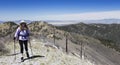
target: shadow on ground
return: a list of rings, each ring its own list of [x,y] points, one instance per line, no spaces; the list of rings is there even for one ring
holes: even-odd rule
[[[40,58],[46,57],[44,56],[38,55],[34,55],[28,58],[25,58],[24,61],[31,59]]]
[[[14,53],[16,54],[11,54],[5,56],[12,56],[20,54],[21,53]]]

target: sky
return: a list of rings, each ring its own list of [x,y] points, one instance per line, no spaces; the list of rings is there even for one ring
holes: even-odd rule
[[[89,20],[106,19],[111,19],[109,18],[116,19],[120,19],[120,0],[0,0],[0,21],[9,21],[25,19],[26,20]]]

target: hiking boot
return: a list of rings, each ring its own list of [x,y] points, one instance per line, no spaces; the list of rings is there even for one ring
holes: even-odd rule
[[[22,56],[21,58],[21,62],[24,62],[24,58]]]
[[[30,58],[29,55],[28,51],[27,53],[26,51],[27,58]]]

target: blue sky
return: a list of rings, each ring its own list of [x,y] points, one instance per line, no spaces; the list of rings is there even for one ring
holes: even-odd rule
[[[120,18],[119,16],[116,16],[116,14],[119,13],[120,13],[120,0],[0,0],[0,20],[6,20],[4,21],[11,20],[18,20],[22,19],[33,20],[54,20],[52,19],[58,20],[62,20],[60,19],[66,20],[70,20],[68,19],[73,18],[72,15],[74,15],[74,17],[78,16],[79,13],[81,17],[81,13],[84,17],[84,14],[89,13],[87,14],[93,13],[94,15],[94,11],[97,15],[97,13],[108,12],[112,12],[112,14],[116,13],[115,15],[113,15],[119,18]],[[113,17],[112,17],[110,18],[115,18]],[[68,16],[70,15],[71,17]],[[62,18],[65,17],[64,19]],[[117,11],[117,13],[115,12]],[[91,16],[90,14],[89,16]]]

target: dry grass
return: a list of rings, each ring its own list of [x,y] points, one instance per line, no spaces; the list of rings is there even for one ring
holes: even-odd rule
[[[9,51],[6,47],[4,43],[1,41],[0,42],[0,56],[3,55],[7,54],[8,52],[9,54]]]
[[[28,60],[24,61],[26,62],[20,63],[22,64],[18,63],[20,60],[20,55],[15,56],[17,57],[16,61],[14,61],[14,56],[8,56],[10,57],[5,56],[1,58],[0,59],[0,64],[5,65],[21,65],[21,64],[24,65],[94,65],[94,64],[87,60],[82,60],[77,57],[73,56],[74,55],[69,55],[61,51],[61,50],[50,47],[47,46],[46,48],[45,43],[41,42],[39,40],[35,40],[31,41],[32,43],[32,48],[35,56],[36,55],[45,56],[43,57],[40,58],[40,57]],[[13,46],[12,45],[8,45],[9,49],[10,47],[11,53],[13,53],[12,50]],[[20,45],[16,44],[17,50],[15,51],[19,52],[19,46]],[[29,51],[31,55],[30,48],[29,50]]]

